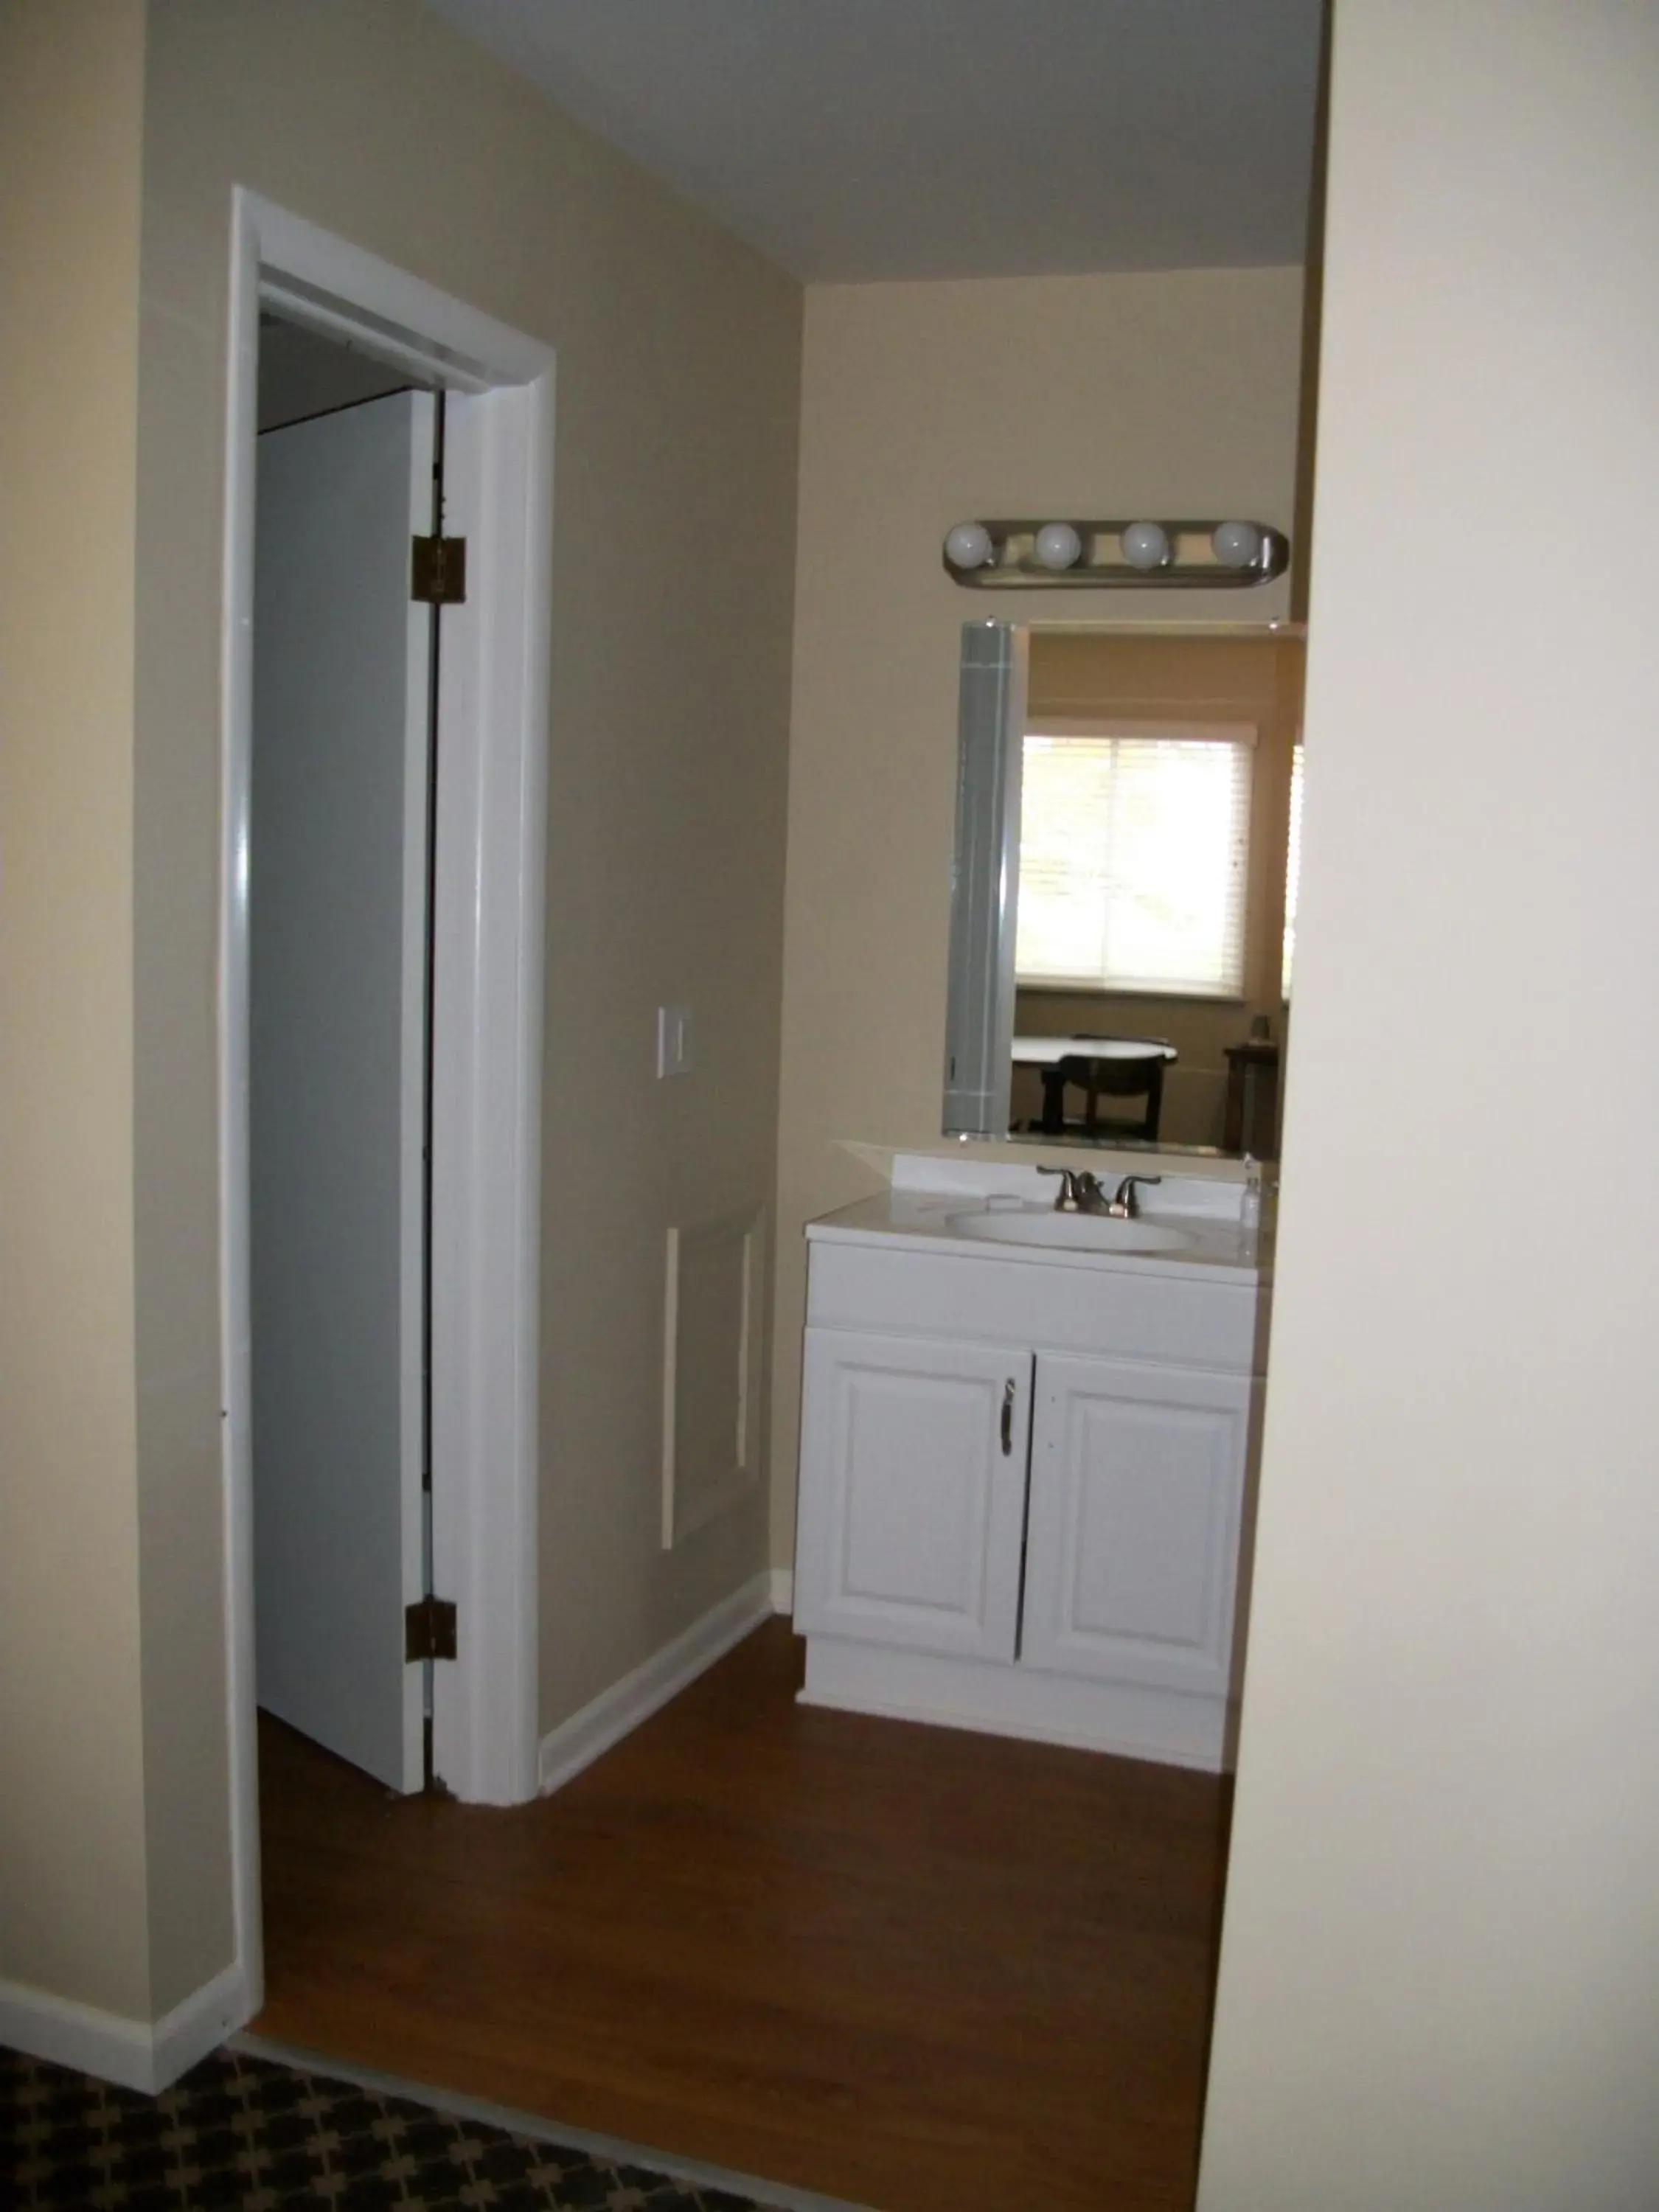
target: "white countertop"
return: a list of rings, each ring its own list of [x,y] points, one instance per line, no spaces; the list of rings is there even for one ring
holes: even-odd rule
[[[989,1193],[921,1191],[896,1186],[810,1222],[805,1231],[810,1240],[880,1244],[895,1249],[951,1254],[1017,1266],[1034,1265],[1201,1279],[1221,1276],[1252,1284],[1264,1283],[1270,1278],[1266,1237],[1243,1234],[1235,1212],[1220,1212],[1212,1205],[1156,1206],[1146,1199],[1141,1217],[1150,1224],[1181,1229],[1194,1239],[1177,1251],[1142,1252],[1008,1244],[976,1237],[952,1224],[951,1217],[983,1210],[990,1202]],[[1035,1214],[1045,1206],[1001,1194],[996,1200],[997,1211],[1023,1206]]]

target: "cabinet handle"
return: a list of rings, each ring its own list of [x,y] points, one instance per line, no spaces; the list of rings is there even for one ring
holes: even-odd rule
[[[1002,1454],[1006,1456],[1012,1455],[1012,1441],[1013,1410],[1017,1389],[1016,1381],[1010,1379],[1006,1382],[1000,1410],[1000,1437]]]

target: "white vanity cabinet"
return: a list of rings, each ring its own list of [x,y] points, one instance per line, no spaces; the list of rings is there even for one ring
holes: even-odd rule
[[[925,1221],[912,1232],[860,1237],[825,1224],[811,1243],[794,1623],[807,1639],[805,1701],[987,1729],[1215,1768],[1223,1763],[1233,1662],[1235,1601],[1255,1368],[1257,1288],[1254,1269],[996,1255],[928,1234]]]

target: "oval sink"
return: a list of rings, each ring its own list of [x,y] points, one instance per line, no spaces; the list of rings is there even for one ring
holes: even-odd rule
[[[950,1227],[962,1236],[994,1243],[1066,1249],[1107,1250],[1146,1254],[1172,1251],[1192,1246],[1196,1240],[1191,1232],[1140,1219],[1126,1219],[1108,1215],[1061,1212],[1051,1209],[1017,1210],[968,1210],[949,1216]]]

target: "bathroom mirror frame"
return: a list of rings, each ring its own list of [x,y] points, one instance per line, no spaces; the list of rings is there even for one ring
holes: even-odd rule
[[[1024,750],[1030,688],[1030,624],[978,619],[963,625],[959,669],[957,798],[943,1094],[943,1134],[958,1139],[1053,1146],[1057,1144],[1190,1158],[1237,1158],[1240,1153],[1216,1145],[1182,1144],[1117,1133],[1055,1135],[1011,1129],[1017,982],[1016,961]],[[1124,641],[1305,641],[1305,624],[1282,620],[1261,623],[1228,622],[1075,625],[1043,623],[1042,629],[1081,628]]]

